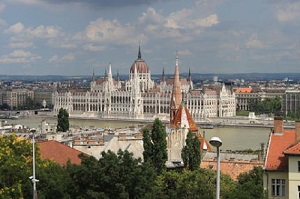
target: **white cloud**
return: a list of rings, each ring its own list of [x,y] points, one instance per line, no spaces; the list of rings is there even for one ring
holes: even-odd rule
[[[23,32],[25,28],[23,24],[19,22],[9,27],[5,32],[9,33],[18,34]]]
[[[195,8],[188,9],[184,8],[175,12],[170,13],[169,15],[165,16],[159,13],[153,8],[148,8],[146,12],[143,13],[141,17],[138,18],[139,25],[144,26],[143,30],[145,30],[146,36],[160,38],[175,38],[179,41],[183,42],[184,41],[189,41],[199,37],[199,33],[203,32],[206,28],[211,27],[219,23],[219,19],[216,13],[204,14],[199,10],[204,8],[197,6],[193,7]]]
[[[19,48],[17,49],[24,48],[30,48],[34,46],[32,42],[11,42],[9,45],[10,48]]]
[[[293,1],[295,2],[290,2],[282,4],[281,6],[277,6],[276,15],[278,21],[281,22],[286,22],[299,21],[300,15],[300,2],[298,1]]]
[[[102,51],[106,49],[106,47],[104,46],[97,46],[92,44],[88,44],[84,46],[84,49],[88,51]]]
[[[0,63],[27,63],[32,62],[36,60],[41,59],[41,57],[30,52],[21,50],[15,50],[7,55],[3,55],[0,59]]]
[[[60,56],[56,54],[51,57],[51,58],[47,61],[51,63],[56,62],[61,62],[59,63],[64,62],[69,62],[74,60],[75,58],[74,54],[70,53],[69,54],[62,56]]]
[[[189,49],[184,49],[186,50],[182,50],[178,51],[178,55],[181,56],[189,56],[193,54]]]
[[[219,22],[218,16],[216,14],[212,14],[204,18],[199,18],[201,19],[195,20],[193,21],[196,27],[210,27],[214,25],[217,25]]]
[[[6,30],[4,31],[7,33],[12,33],[18,35],[20,35],[20,37],[28,39],[33,38],[52,38],[57,37],[63,34],[60,30],[60,28],[55,26],[44,26],[42,25],[35,28],[25,28],[25,26],[20,22],[17,23],[11,26]]]
[[[262,48],[266,47],[266,46],[263,41],[257,38],[257,36],[253,35],[255,36],[253,36],[246,42],[245,46],[248,48]]]
[[[164,20],[164,17],[162,15],[158,14],[154,8],[150,7],[146,10],[147,11],[143,13],[141,17],[138,18],[138,21],[143,24],[144,23],[152,23],[157,24],[162,23],[160,22]]]
[[[133,26],[129,24],[122,25],[119,21],[115,19],[110,21],[111,20],[105,20],[101,18],[97,19],[97,20],[90,22],[85,31],[85,36],[89,41],[100,42],[110,42],[122,44],[126,44],[130,43],[134,40],[136,35],[134,26]]]
[[[53,26],[40,26],[34,29],[27,29],[27,32],[31,35],[35,37],[42,38],[53,38],[59,36],[61,32],[60,33],[60,28]]]

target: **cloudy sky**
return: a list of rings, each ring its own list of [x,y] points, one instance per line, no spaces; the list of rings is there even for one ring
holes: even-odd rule
[[[179,56],[180,72],[188,72],[189,68],[195,73],[233,73],[256,72],[300,72],[300,1],[295,0],[152,0],[0,0],[0,74],[29,75],[90,75],[94,69],[96,75],[102,75],[111,62],[113,73],[128,74],[131,65],[137,57],[139,44],[141,45],[142,57],[148,64],[152,74],[161,74],[163,67],[166,73],[173,73],[175,63],[174,59],[177,51]]]

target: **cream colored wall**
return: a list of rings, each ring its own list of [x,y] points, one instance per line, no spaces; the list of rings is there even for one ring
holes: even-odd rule
[[[181,156],[181,152],[183,148],[185,145],[186,136],[187,136],[188,129],[184,128],[179,128],[181,129],[172,129],[171,133],[167,135],[167,142],[168,160],[171,161],[178,160],[182,160]]]
[[[271,172],[265,171],[264,176],[264,190],[268,192],[269,199],[289,199],[288,186],[288,173],[286,172]],[[284,179],[286,180],[285,189],[285,196],[283,197],[272,197],[271,193],[272,189],[272,179]]]
[[[298,170],[298,161],[300,161],[300,156],[289,156],[289,171],[288,175],[289,179],[289,188],[288,190],[290,198],[293,198],[298,199],[298,186],[300,186],[300,173]]]

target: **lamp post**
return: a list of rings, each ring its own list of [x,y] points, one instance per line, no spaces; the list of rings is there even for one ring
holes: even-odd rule
[[[209,142],[211,145],[217,148],[217,174],[216,191],[216,199],[220,199],[220,153],[219,155],[220,150],[219,148],[222,144],[222,140],[218,137],[212,137],[210,141]]]
[[[33,155],[32,153],[33,161],[33,166],[32,164],[33,171],[33,175],[29,177],[33,184],[33,199],[34,199],[38,198],[35,196],[37,196],[36,189],[36,182],[40,181],[36,179],[35,172],[35,135],[36,129],[32,128],[33,129],[30,129],[31,134],[32,132],[32,139]]]

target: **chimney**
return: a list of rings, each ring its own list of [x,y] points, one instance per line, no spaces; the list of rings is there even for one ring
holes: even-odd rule
[[[283,117],[281,116],[275,116],[274,119],[274,133],[277,134],[282,134],[283,132]]]
[[[296,120],[298,121],[295,121],[295,142],[299,142],[300,140],[300,120]]]

